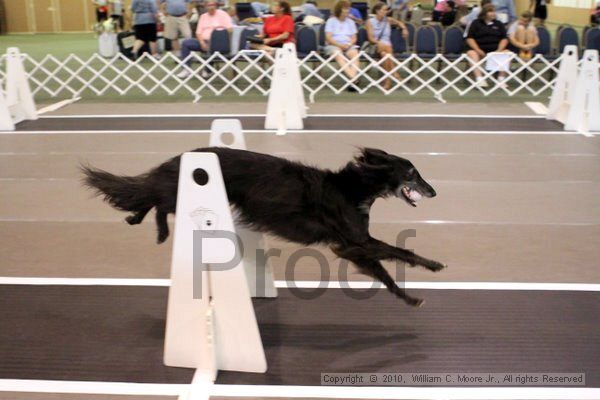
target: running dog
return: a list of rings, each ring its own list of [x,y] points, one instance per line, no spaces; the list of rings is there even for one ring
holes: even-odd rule
[[[431,271],[441,271],[446,265],[424,258],[405,249],[389,245],[370,236],[369,231],[369,214],[371,206],[377,198],[400,197],[413,208],[421,197],[434,197],[437,193],[422,177],[410,161],[377,149],[365,148],[342,168],[336,171],[324,170],[274,156],[247,151],[219,147],[197,148],[194,152],[211,152],[218,155],[229,202],[239,213],[239,221],[253,230],[271,234],[289,241],[307,245],[320,243],[329,246],[336,255],[355,264],[360,272],[381,281],[390,291],[410,305],[420,306],[423,300],[409,296],[398,286],[381,264],[381,260],[399,260],[413,266],[420,265]],[[113,208],[133,213],[125,219],[130,225],[139,224],[152,208],[156,208],[156,221],[158,229],[157,243],[165,242],[169,234],[167,215],[176,211],[180,155],[139,176],[119,176],[87,166],[82,166],[85,185],[96,190]]]

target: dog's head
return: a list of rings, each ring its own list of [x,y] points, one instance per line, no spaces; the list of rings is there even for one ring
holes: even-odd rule
[[[403,198],[410,205],[416,208],[416,202],[423,197],[430,198],[436,196],[435,190],[422,178],[417,170],[409,160],[389,154],[382,150],[369,148],[363,148],[360,153],[355,159],[359,165],[372,170],[381,170],[387,176],[386,189],[380,196],[392,195]]]

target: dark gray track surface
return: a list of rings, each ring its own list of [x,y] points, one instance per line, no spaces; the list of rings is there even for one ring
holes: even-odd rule
[[[600,292],[470,290],[410,290],[411,294],[426,298],[425,307],[418,309],[409,308],[383,290],[369,292],[372,298],[359,300],[346,296],[340,289],[329,289],[314,300],[299,299],[288,289],[280,289],[278,299],[255,299],[254,303],[269,366],[267,374],[220,372],[217,384],[319,385],[321,372],[475,372],[539,373],[546,372],[585,372],[587,387],[600,387],[600,364],[597,357],[600,352]],[[29,379],[176,383],[190,383],[194,370],[164,367],[162,363],[167,288],[159,287],[2,285],[0,293],[0,379]]]
[[[467,132],[504,131],[508,132],[513,131],[563,131],[561,123],[540,118],[460,118],[438,117],[425,118],[419,117],[346,117],[323,116],[315,117],[308,117],[305,121],[304,130],[323,131],[335,130],[348,131],[412,131],[416,132],[436,130],[441,131],[463,131]],[[132,117],[104,118],[43,118],[33,121],[24,121],[18,125],[17,131],[59,130],[70,131],[119,130],[145,131],[150,130],[209,130],[211,124],[215,117],[179,117],[150,117],[146,118]],[[265,117],[240,117],[244,130],[263,130]],[[221,118],[236,118],[236,115],[228,115]]]

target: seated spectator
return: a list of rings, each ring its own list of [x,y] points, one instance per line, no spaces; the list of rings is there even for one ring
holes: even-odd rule
[[[210,0],[205,4],[206,8],[206,12],[200,16],[197,26],[196,33],[196,38],[187,39],[183,41],[181,51],[181,58],[184,60],[194,51],[208,52],[210,48],[210,39],[213,31],[216,30],[226,29],[231,33],[233,27],[231,18],[227,12],[217,9],[217,2]],[[189,71],[185,69],[177,75],[182,79],[189,76]],[[202,70],[202,78],[208,77],[208,71]]]
[[[445,2],[445,7],[443,12],[439,21],[442,25],[443,26],[450,26],[454,24],[456,19],[457,11],[455,3],[453,0],[449,0]]]
[[[505,51],[508,44],[507,34],[504,25],[496,19],[495,8],[493,4],[486,4],[482,9],[477,19],[472,22],[465,33],[466,41],[469,48],[467,52],[468,57],[475,63],[479,62],[482,59],[490,52],[501,52]],[[487,85],[482,75],[480,67],[476,67],[474,73],[478,85],[485,88]],[[503,80],[505,76],[505,72],[500,72],[499,80]]]
[[[223,11],[227,12],[227,13],[230,17],[232,21],[232,24],[237,26],[238,25],[240,24],[239,17],[238,19],[236,8],[233,6],[227,6],[222,8]]]
[[[592,8],[590,12],[590,23],[593,25],[600,25],[600,0],[598,0],[596,3],[595,7]]]
[[[390,10],[389,12],[391,17],[393,17],[398,20],[402,20],[402,14],[409,9],[408,4],[409,6],[409,0],[389,0],[388,3]]]
[[[157,19],[158,8],[155,0],[133,0],[131,4],[131,9],[134,14],[134,18],[133,22],[135,35],[135,41],[132,50],[135,59],[139,56],[138,52],[145,43],[149,43],[151,53],[155,58],[159,58],[157,50]]]
[[[404,38],[408,38],[408,31],[404,23],[393,18],[387,16],[389,12],[389,8],[384,2],[379,2],[373,7],[372,12],[373,16],[367,21],[365,26],[367,30],[368,38],[369,42],[377,46],[378,55],[383,58],[388,54],[393,57],[393,50],[391,42],[391,34],[392,24],[398,26],[402,31]],[[383,62],[383,66],[386,71],[392,71],[394,64],[392,59],[388,58]],[[392,80],[388,77],[384,82],[383,88],[387,90],[392,86]],[[401,79],[400,74],[396,71],[393,75],[397,80]]]
[[[258,2],[252,2],[251,5],[257,17],[262,17],[263,15],[268,13],[270,9],[268,5],[264,3]]]
[[[545,22],[547,18],[547,4],[550,4],[551,0],[530,0],[530,12],[532,10],[535,21],[535,26],[544,26]]]
[[[288,2],[284,1],[275,1],[270,9],[274,16],[269,16],[264,19],[263,32],[259,37],[263,38],[263,43],[259,44],[251,43],[250,47],[254,49],[266,51],[273,55],[276,48],[281,48],[286,43],[295,43],[294,30],[294,23],[291,14],[291,8]]]
[[[343,68],[343,72],[350,78],[354,80],[353,84],[349,86],[349,91],[356,91],[357,84],[356,79],[359,72],[359,63],[357,41],[357,27],[353,20],[349,19],[350,9],[350,2],[346,0],[339,0],[334,7],[333,14],[327,21],[325,27],[325,40],[326,44],[325,49],[325,53],[329,56],[333,56],[338,64]]]
[[[479,14],[480,13],[483,6],[492,2],[492,0],[482,0],[480,6],[476,6],[471,10],[469,14],[461,18],[460,21],[461,25],[466,26],[470,25],[473,21],[477,19]]]
[[[540,40],[539,39],[536,28],[532,22],[533,16],[530,11],[523,12],[518,20],[511,24],[507,31],[508,36],[512,49],[524,60],[529,60],[533,55],[532,50],[539,45]]]
[[[323,15],[319,9],[317,7],[317,1],[315,0],[306,0],[305,5],[304,3],[301,7],[301,12],[304,17],[308,16],[312,16],[323,19]]]
[[[364,23],[363,17],[359,10],[353,7],[350,7],[349,18],[355,22],[356,24],[360,26],[361,25]]]
[[[517,19],[515,7],[514,0],[492,0],[492,4],[496,7],[496,16],[498,20],[504,24],[509,24]]]

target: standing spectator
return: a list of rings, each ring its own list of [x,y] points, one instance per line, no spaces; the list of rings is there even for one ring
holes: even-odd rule
[[[107,0],[92,0],[93,3],[95,7],[97,22],[100,23],[108,19],[108,9]]]
[[[471,10],[469,14],[460,19],[460,23],[464,26],[469,26],[472,22],[478,18],[479,14],[481,11],[482,7],[488,4],[492,3],[492,0],[482,0],[480,6],[476,6]]]
[[[530,0],[530,11],[532,11],[535,19],[535,24],[538,26],[544,26],[547,18],[547,4],[550,4],[551,0]]]
[[[590,23],[593,25],[600,25],[600,0],[597,0],[596,3],[595,7],[593,7],[590,11]]]
[[[503,23],[496,19],[495,8],[493,4],[486,4],[482,9],[477,19],[472,22],[465,33],[466,43],[470,49],[466,52],[468,56],[475,64],[483,58],[490,52],[504,52],[508,44],[506,30]],[[487,83],[484,79],[480,67],[476,67],[474,73],[478,85],[482,87],[487,87]],[[500,72],[499,80],[503,80],[505,76],[505,72]]]
[[[521,14],[519,19],[509,26],[507,33],[510,43],[514,49],[519,55],[519,57],[525,60],[531,59],[532,55],[532,50],[539,45],[539,39],[536,28],[532,22],[533,16],[531,12],[526,11]]]
[[[369,42],[376,45],[379,56],[383,58],[387,55],[393,56],[393,50],[391,42],[391,34],[392,24],[396,25],[400,28],[405,39],[408,39],[408,31],[404,23],[388,16],[389,8],[386,3],[380,2],[373,7],[372,12],[373,16],[367,21],[366,26]],[[386,71],[391,71],[394,64],[392,59],[388,58],[383,62],[383,66]],[[392,84],[391,78],[387,78],[384,82],[384,89],[388,90]],[[401,79],[400,74],[396,71],[393,75],[397,80]]]
[[[232,20],[228,13],[217,8],[217,1],[210,0],[205,4],[206,12],[200,16],[197,26],[196,33],[196,38],[187,39],[183,41],[181,51],[181,57],[184,61],[193,51],[209,52],[210,48],[210,39],[213,31],[225,29],[231,33],[233,28]],[[186,68],[178,74],[178,78],[185,79],[190,73]],[[209,76],[208,71],[202,70],[201,75],[205,78]]]
[[[189,19],[191,15],[192,7],[190,0],[161,0],[161,10],[165,16],[163,37],[170,40],[173,52],[178,56],[180,55],[179,33],[185,39],[190,39],[192,35]]]
[[[271,11],[274,15],[264,18],[263,32],[260,36],[263,40],[263,44],[251,44],[251,48],[268,52],[272,55],[276,48],[280,48],[286,43],[295,43],[294,26],[290,4],[286,1],[277,1],[272,4]]]
[[[124,30],[125,23],[124,20],[124,7],[123,0],[109,0],[109,8],[111,20],[112,19],[116,21],[120,30]]]
[[[138,52],[145,43],[149,43],[152,56],[159,58],[157,50],[157,17],[158,10],[156,0],[132,0],[131,6],[131,10],[134,14],[133,22],[135,35],[135,42],[132,51],[135,59],[139,56]]]
[[[388,1],[387,5],[391,11],[389,15],[398,20],[402,20],[402,15],[404,11],[409,9],[408,8],[409,0],[388,0]]]
[[[495,6],[497,19],[504,24],[509,24],[517,19],[515,7],[514,0],[492,0],[492,4]]]
[[[358,49],[356,45],[357,39],[357,28],[355,22],[349,18],[351,4],[346,0],[339,0],[335,5],[332,16],[327,20],[325,27],[326,41],[325,51],[328,56],[333,56],[338,64],[343,67],[343,71],[347,76],[353,80],[353,84],[349,86],[349,91],[356,91],[358,83],[356,78],[359,72],[359,66]]]

